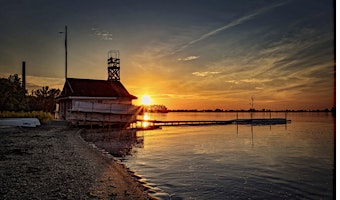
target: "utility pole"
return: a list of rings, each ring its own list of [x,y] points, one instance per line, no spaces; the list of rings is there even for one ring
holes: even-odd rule
[[[64,33],[65,35],[65,81],[67,78],[67,26],[65,26],[65,31],[63,32],[58,32],[60,33]]]
[[[67,58],[67,26],[65,26],[65,79],[67,79],[67,68],[68,70],[67,63],[68,65]]]

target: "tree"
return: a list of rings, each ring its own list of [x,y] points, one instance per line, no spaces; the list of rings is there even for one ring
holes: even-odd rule
[[[26,90],[22,86],[21,81],[18,74],[11,75],[7,78],[0,78],[0,111],[30,111],[34,110],[38,111],[53,112],[55,111],[56,99],[62,92],[58,89],[51,88],[50,90],[48,86],[41,87],[43,88],[37,90],[33,90],[31,95],[28,96]]]
[[[19,77],[18,74],[14,74],[9,76],[8,79],[2,78],[0,78],[0,111],[19,111],[28,110],[29,108],[28,104],[28,100],[26,96],[26,92],[23,88]]]
[[[47,112],[51,112],[51,113],[55,111],[56,99],[61,93],[62,92],[58,89],[53,89],[55,88],[49,89],[49,87],[47,86],[43,86],[41,89],[35,90],[32,91],[32,95],[30,97],[30,106],[32,110],[39,110]]]

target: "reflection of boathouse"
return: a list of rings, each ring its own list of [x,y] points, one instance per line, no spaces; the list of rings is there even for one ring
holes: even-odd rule
[[[122,158],[131,154],[132,156],[133,148],[144,148],[144,136],[137,136],[136,129],[115,129],[108,131],[108,129],[87,129],[81,133],[82,138],[86,141],[95,144],[99,148],[104,150],[109,153],[113,156]]]
[[[137,98],[129,93],[120,81],[120,63],[118,51],[109,51],[108,68],[108,80],[76,79],[78,78],[67,78],[62,91],[61,95],[58,99],[59,107],[59,119],[68,121],[73,124],[86,125],[112,125],[127,126],[131,123],[136,121],[136,116],[138,107],[132,105],[132,100]]]

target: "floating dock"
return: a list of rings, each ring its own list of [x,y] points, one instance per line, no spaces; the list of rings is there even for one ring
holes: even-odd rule
[[[287,118],[254,118],[252,119],[237,119],[220,121],[216,120],[201,120],[183,121],[173,120],[169,121],[151,120],[137,120],[135,125],[139,128],[144,129],[152,129],[152,127],[157,128],[161,127],[162,126],[191,126],[212,125],[220,125],[237,124],[241,124],[262,125],[267,125],[286,124],[292,121],[285,119]]]

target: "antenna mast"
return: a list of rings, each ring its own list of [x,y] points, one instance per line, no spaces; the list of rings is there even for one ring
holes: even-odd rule
[[[251,108],[253,111],[254,107],[254,101],[255,97],[253,96],[251,96]]]

